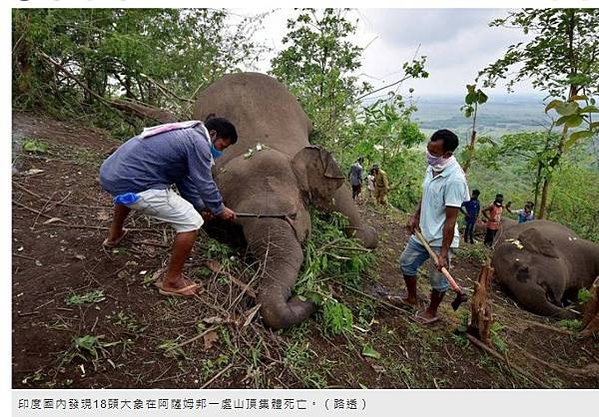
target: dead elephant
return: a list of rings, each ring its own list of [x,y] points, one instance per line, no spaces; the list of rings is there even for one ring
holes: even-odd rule
[[[571,230],[557,223],[544,220],[536,220],[506,228],[496,242],[492,260],[497,281],[508,290],[524,309],[540,315],[564,318],[575,318],[575,313],[563,307],[570,300],[576,300],[578,289],[590,287],[599,273],[599,245],[576,236]]]
[[[298,102],[283,85],[270,76],[254,73],[226,75],[199,94],[194,111],[194,119],[205,120],[211,113],[229,119],[237,128],[239,135],[238,143],[228,149],[216,162],[214,176],[227,206],[237,212],[268,214],[289,214],[288,218],[237,219],[241,228],[225,230],[227,235],[238,234],[257,258],[266,262],[266,272],[259,286],[257,301],[262,305],[261,312],[265,324],[276,329],[289,327],[305,320],[314,310],[313,304],[290,295],[304,259],[302,245],[311,227],[308,205],[339,211],[349,218],[351,225],[347,232],[355,235],[367,248],[374,248],[378,241],[375,229],[363,224],[351,198],[351,192],[344,183],[344,175],[330,153],[321,148],[310,145],[308,138],[312,128],[310,121]]]

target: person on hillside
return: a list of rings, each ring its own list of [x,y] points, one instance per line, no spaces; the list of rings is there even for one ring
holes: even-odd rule
[[[116,248],[128,232],[123,227],[126,218],[131,210],[136,210],[149,216],[168,223],[175,229],[176,233],[169,263],[164,276],[156,283],[162,295],[193,296],[199,286],[182,274],[184,263],[189,256],[205,217],[215,216],[225,220],[235,220],[236,214],[224,205],[221,195],[212,177],[211,167],[224,150],[237,141],[238,136],[234,125],[226,119],[214,117],[203,123],[199,121],[166,124],[144,129],[142,133],[128,140],[104,161],[100,169],[100,185],[114,197],[114,215],[108,236],[103,243],[104,248]],[[180,195],[170,188],[175,183]]]
[[[529,201],[525,204],[523,209],[511,210],[511,202],[508,202],[505,208],[510,214],[516,214],[518,217],[518,223],[523,223],[534,220],[534,211],[533,213],[534,202]]]
[[[374,178],[375,192],[375,197],[377,202],[382,205],[387,205],[387,195],[389,191],[389,181],[387,173],[381,169],[375,164],[373,168],[375,179]]]
[[[483,210],[482,213],[486,220],[486,233],[484,242],[486,246],[491,247],[493,244],[496,234],[500,227],[501,223],[501,218],[503,211],[503,200],[504,198],[502,194],[496,194],[494,202]]]
[[[437,267],[429,271],[429,279],[432,289],[429,305],[425,311],[418,311],[412,319],[422,324],[431,324],[439,320],[437,310],[449,285],[441,270],[444,267],[449,269],[454,250],[459,246],[460,238],[456,221],[463,202],[469,198],[468,186],[464,173],[454,155],[455,151],[459,144],[459,139],[453,132],[443,129],[435,132],[428,143],[426,152],[428,164],[423,184],[423,193],[415,213],[411,217],[408,228],[412,234],[399,260],[401,270],[407,289],[407,295],[389,297],[389,301],[414,307],[418,307],[417,282],[417,270],[429,257],[429,253],[416,235],[416,231],[420,231],[433,250],[437,253],[439,261]]]
[[[460,210],[465,216],[465,221],[464,242],[474,244],[474,231],[475,227],[480,211],[480,203],[478,199],[480,192],[478,189],[473,190],[469,201],[464,201],[461,206]]]
[[[373,168],[371,168],[368,175],[366,179],[367,181],[368,197],[368,201],[370,202],[374,200],[375,194],[375,173]]]
[[[363,170],[362,164],[364,159],[363,157],[359,157],[356,162],[352,165],[348,174],[348,178],[351,184],[352,188],[352,198],[355,202],[359,198],[359,194],[361,193]]]

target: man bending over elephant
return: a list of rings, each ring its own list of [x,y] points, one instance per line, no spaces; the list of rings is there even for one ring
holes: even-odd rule
[[[202,215],[209,216],[213,215],[225,220],[235,220],[235,213],[224,205],[221,195],[212,177],[211,167],[224,149],[235,143],[238,137],[234,125],[224,118],[210,118],[205,124],[199,121],[166,124],[145,129],[141,134],[130,139],[118,148],[100,167],[100,182],[103,188],[113,195],[115,206],[113,222],[103,246],[109,248],[117,246],[127,234],[122,225],[132,208],[149,216],[171,224],[176,233],[170,260],[164,277],[156,283],[162,295],[192,296],[199,287],[182,273],[184,263],[191,251],[203,221]],[[170,188],[175,183],[180,195]]]
[[[438,254],[439,264],[429,272],[429,279],[432,289],[429,307],[423,312],[417,312],[413,319],[422,324],[431,324],[438,321],[437,310],[449,286],[441,271],[442,267],[449,267],[453,252],[459,245],[460,238],[456,220],[463,202],[469,200],[469,192],[464,173],[453,154],[459,143],[458,137],[450,130],[439,130],[432,135],[427,146],[427,156],[428,166],[423,184],[423,195],[415,213],[410,220],[409,228],[412,234],[405,249],[400,258],[400,267],[407,287],[407,296],[390,296],[390,301],[417,307],[418,303],[416,278],[418,268],[430,257],[427,251],[414,234],[415,230],[419,230],[435,252]]]

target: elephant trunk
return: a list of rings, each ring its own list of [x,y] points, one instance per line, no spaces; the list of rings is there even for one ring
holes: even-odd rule
[[[298,274],[304,259],[302,249],[293,229],[285,220],[277,219],[262,219],[249,222],[244,228],[249,247],[256,257],[262,261],[264,266],[264,273],[261,279],[257,300],[261,305],[261,314],[266,325],[275,329],[284,329],[300,323],[310,316],[315,310],[315,306],[309,302],[303,301],[296,297],[291,298],[291,291],[297,279]]]
[[[351,192],[347,186],[343,184],[336,192],[334,196],[335,204],[336,209],[347,217],[351,225],[343,231],[349,236],[355,237],[361,241],[364,247],[371,249],[377,248],[378,242],[378,235],[375,229],[371,226],[364,224],[361,219],[360,214],[357,209],[351,195]]]

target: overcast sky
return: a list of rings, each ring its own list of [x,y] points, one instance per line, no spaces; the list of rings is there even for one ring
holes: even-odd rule
[[[507,9],[357,9],[351,16],[359,17],[358,30],[354,42],[366,48],[363,54],[362,68],[359,72],[361,78],[377,87],[397,81],[403,74],[402,65],[416,54],[427,56],[426,70],[430,73],[429,79],[409,81],[402,85],[401,91],[406,92],[411,87],[415,88],[415,96],[463,94],[467,83],[472,83],[479,70],[503,55],[509,45],[526,39],[519,29],[489,27],[488,23],[495,18],[507,16]],[[264,20],[264,29],[257,34],[257,38],[264,41],[277,52],[284,48],[281,40],[287,31],[286,19],[297,15],[297,11],[281,8]],[[534,92],[529,83],[521,83],[516,88],[517,95]],[[261,63],[260,70],[266,72],[270,67],[271,55]],[[492,94],[503,94],[507,91],[502,87],[487,91]]]

